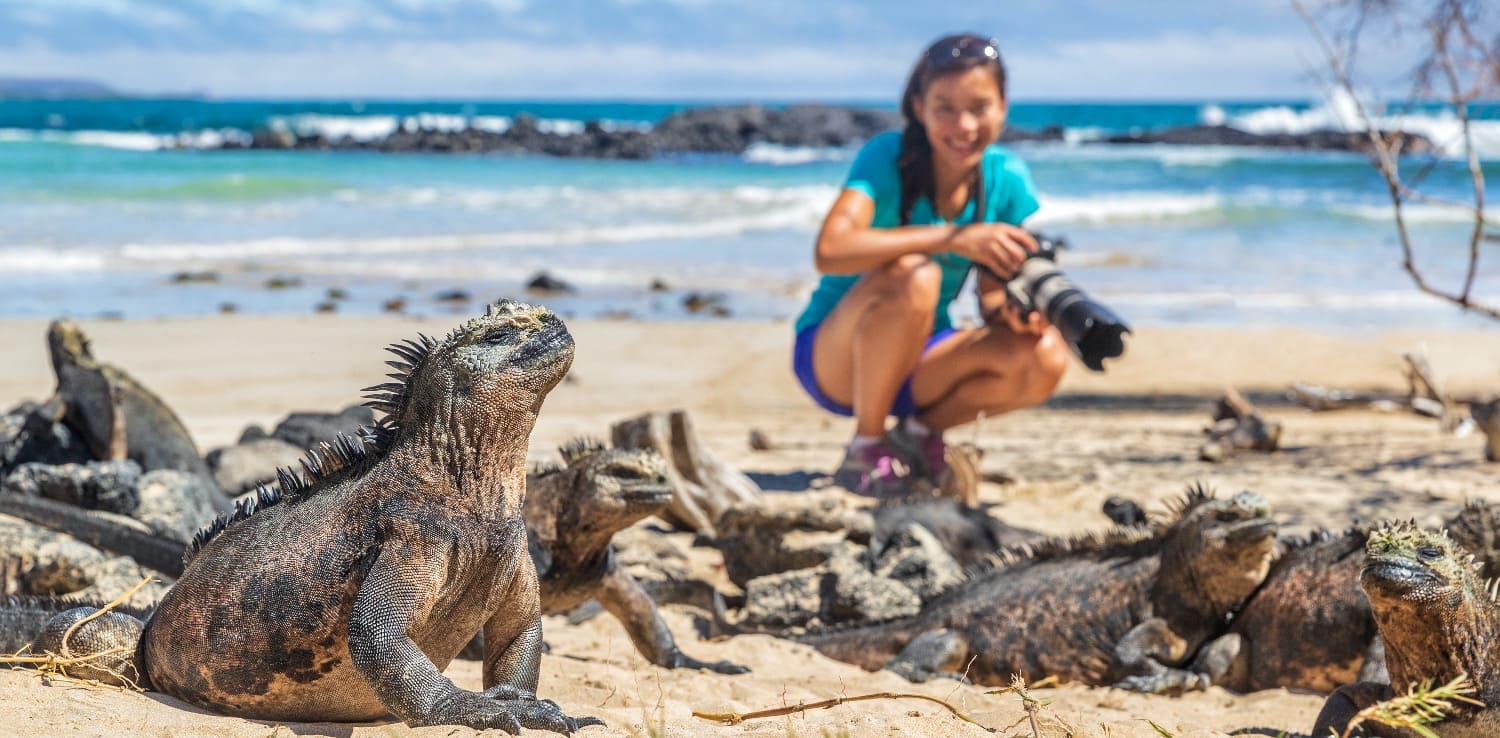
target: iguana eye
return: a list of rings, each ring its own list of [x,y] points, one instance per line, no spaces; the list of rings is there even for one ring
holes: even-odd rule
[[[1431,546],[1422,546],[1417,548],[1417,554],[1420,559],[1424,561],[1436,561],[1442,557],[1442,553],[1437,547]]]
[[[1220,522],[1234,522],[1240,519],[1240,515],[1236,512],[1231,510],[1224,510],[1217,513],[1216,512],[1215,519]]]
[[[608,474],[618,479],[627,480],[648,480],[652,477],[647,471],[635,466],[625,465],[615,465],[608,468]]]
[[[508,325],[492,329],[486,333],[481,340],[485,343],[500,343],[505,341],[514,333],[514,327]]]

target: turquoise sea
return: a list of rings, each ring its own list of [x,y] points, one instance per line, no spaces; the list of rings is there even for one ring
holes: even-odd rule
[[[560,312],[582,316],[623,310],[645,318],[682,318],[681,299],[691,291],[721,293],[735,317],[793,317],[813,280],[811,240],[844,175],[853,150],[755,147],[742,156],[681,156],[638,162],[498,156],[289,151],[217,151],[204,148],[264,126],[371,138],[405,127],[503,129],[519,113],[535,114],[549,130],[568,132],[595,118],[617,126],[647,126],[691,103],[404,101],[400,102],[126,100],[0,100],[0,316],[150,317],[215,313],[227,303],[246,313],[306,314],[338,288],[340,313],[377,313],[388,299],[403,298],[409,312],[426,314],[474,309],[435,298],[458,289],[479,300],[522,295],[524,280],[542,269],[578,287],[577,294],[545,300]],[[1351,121],[1349,102],[1016,103],[1009,116],[1013,128],[1062,126],[1066,142],[1012,146],[1031,166],[1044,204],[1033,225],[1071,241],[1061,266],[1080,283],[1136,325],[1300,325],[1333,330],[1483,326],[1491,324],[1418,292],[1402,269],[1384,184],[1362,155],[1218,147],[1111,145],[1093,142],[1107,133],[1218,122],[1261,133],[1320,129]],[[1470,221],[1460,210],[1424,202],[1406,213],[1423,248],[1419,258],[1441,284],[1458,284]],[[1491,105],[1473,128],[1493,204],[1500,196],[1500,106]],[[1460,132],[1450,112],[1431,105],[1407,115],[1402,124],[1456,151]],[[1427,172],[1422,186],[1438,197],[1473,200],[1464,162],[1449,158]],[[1489,242],[1476,291],[1500,299],[1499,243]],[[184,274],[212,274],[212,281],[175,283]],[[269,289],[277,277],[293,286]]]

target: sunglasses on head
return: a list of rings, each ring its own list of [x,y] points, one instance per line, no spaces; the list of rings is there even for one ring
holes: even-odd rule
[[[930,49],[925,60],[930,66],[939,67],[960,59],[975,58],[999,60],[998,43],[993,37],[987,39],[974,36],[962,36],[939,44]]]

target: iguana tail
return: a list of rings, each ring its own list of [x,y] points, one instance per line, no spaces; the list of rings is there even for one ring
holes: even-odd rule
[[[62,673],[75,678],[96,680],[106,684],[147,687],[135,663],[136,648],[149,611],[128,607],[117,607],[96,617],[92,617],[105,607],[105,603],[77,601],[53,597],[18,597],[0,598],[0,651],[6,654],[51,655],[58,659],[57,667]]]
[[[713,612],[714,624],[717,632],[730,635],[753,634],[770,635],[811,646],[828,657],[860,666],[871,671],[882,669],[914,638],[922,632],[923,626],[913,618],[901,618],[893,620],[838,626],[799,633],[766,629],[748,628],[728,620],[724,599],[715,592]]]

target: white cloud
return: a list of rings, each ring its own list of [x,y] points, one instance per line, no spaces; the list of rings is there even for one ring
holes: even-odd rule
[[[271,49],[254,49],[262,39],[246,39],[246,44],[208,45],[173,50],[133,48],[126,44],[54,50],[41,32],[21,46],[0,47],[0,75],[69,76],[96,79],[131,92],[206,90],[221,96],[453,97],[509,97],[536,96],[896,99],[918,43],[897,36],[879,41],[852,38],[831,27],[823,40],[768,37],[759,45],[718,45],[693,37],[674,42],[668,32],[640,41],[571,26],[555,16],[526,12],[529,0],[482,0],[497,11],[514,14],[483,29],[501,38],[457,40],[424,37],[403,27],[401,12],[438,13],[461,4],[443,0],[389,0],[380,10],[358,0],[330,0],[311,7],[289,0],[219,0],[203,9],[225,20],[240,12],[263,16],[291,32]],[[1217,30],[1145,34],[1092,42],[1031,39],[1008,46],[1006,53],[1015,99],[1308,97],[1320,93],[1310,74],[1323,67],[1312,36],[1294,23],[1276,34]],[[186,22],[178,11],[138,0],[54,0],[66,6],[143,19],[151,26],[169,30]],[[1369,76],[1370,84],[1388,86],[1406,67],[1394,52]],[[17,3],[10,13],[54,7],[38,0],[0,0]],[[708,0],[613,0],[647,5],[704,3]],[[188,31],[165,38],[196,38]],[[555,40],[521,42],[518,37]],[[1243,4],[1276,0],[1235,0]]]
[[[491,97],[560,96],[630,97],[824,95],[842,97],[895,94],[896,81],[905,69],[838,50],[768,47],[747,55],[697,50],[673,50],[646,44],[564,46],[497,41],[360,43],[342,41],[311,48],[272,52],[113,49],[90,54],[67,53],[36,45],[0,50],[0,75],[46,71],[48,75],[102,79],[131,92],[201,89],[223,96],[329,96],[352,97],[397,96],[468,96]]]
[[[443,10],[451,8],[456,4],[453,0],[390,0],[393,4],[411,13],[423,13],[435,10]],[[504,14],[514,14],[520,12],[528,7],[528,0],[480,0],[482,4]]]
[[[1248,35],[1221,30],[1198,34],[1172,33],[1146,38],[1060,43],[1047,52],[1011,52],[1007,59],[1016,96],[1038,98],[1075,97],[1114,98],[1189,98],[1275,97],[1314,94],[1318,91],[1314,78],[1322,69],[1319,49],[1310,35]],[[1385,65],[1386,72],[1400,67],[1394,60]]]

